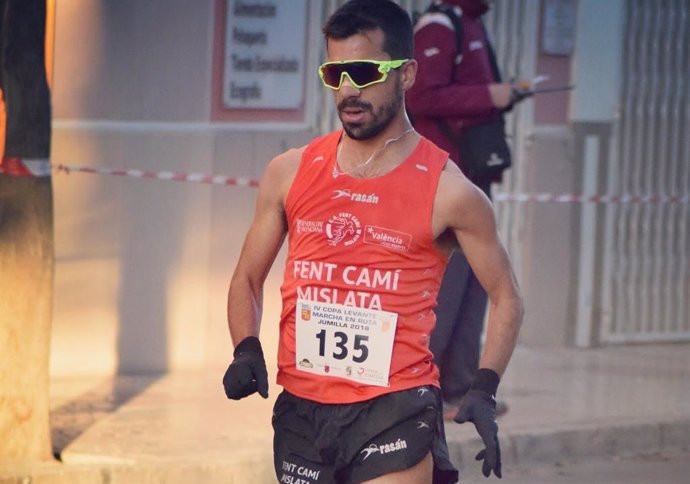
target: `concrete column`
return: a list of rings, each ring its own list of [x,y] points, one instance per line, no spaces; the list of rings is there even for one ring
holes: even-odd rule
[[[526,190],[531,193],[574,194],[601,194],[605,183],[606,164],[610,156],[610,138],[619,100],[621,51],[623,39],[624,0],[578,0],[575,30],[575,46],[571,56],[550,56],[542,53],[540,41],[537,65],[538,74],[558,73],[555,77],[561,83],[569,81],[576,86],[567,99],[543,96],[535,101],[535,126],[526,154]],[[521,342],[535,346],[589,346],[597,342],[597,317],[599,313],[602,241],[601,236],[601,210],[590,205],[574,204],[539,203],[527,206],[523,253],[525,267],[523,285],[527,310],[527,321],[521,333]],[[569,70],[569,79],[562,74]]]

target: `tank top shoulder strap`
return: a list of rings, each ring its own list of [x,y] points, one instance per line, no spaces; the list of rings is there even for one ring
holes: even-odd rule
[[[422,137],[417,148],[413,162],[414,168],[427,172],[431,175],[429,179],[433,192],[435,192],[439,177],[449,159],[449,154],[424,137]]]
[[[426,160],[435,172],[436,171],[441,172],[449,159],[449,153],[443,150],[423,136],[420,142],[421,144],[420,149],[420,157]]]
[[[303,153],[302,158],[301,165],[307,162],[319,161],[317,157],[321,156],[326,157],[327,155],[335,153],[337,146],[342,135],[342,130],[337,130],[324,135],[323,135],[312,140],[307,146]]]
[[[288,210],[291,205],[291,200],[298,196],[321,179],[327,174],[328,170],[332,170],[332,165],[338,144],[342,134],[342,130],[337,130],[314,139],[306,146],[302,154],[299,166],[287,196],[286,203]]]

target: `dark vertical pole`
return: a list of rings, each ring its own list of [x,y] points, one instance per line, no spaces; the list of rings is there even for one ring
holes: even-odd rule
[[[48,373],[54,273],[52,184],[49,176],[14,176],[0,173],[0,436],[0,462],[47,460],[52,457],[49,424],[49,382]],[[3,168],[11,164],[29,169],[48,165],[50,150],[51,114],[45,62],[46,0],[0,0],[0,81],[6,112],[5,151],[2,158]]]

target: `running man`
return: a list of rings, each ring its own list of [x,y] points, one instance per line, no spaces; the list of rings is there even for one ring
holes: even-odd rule
[[[323,26],[329,60],[318,69],[324,85],[332,90],[343,129],[313,140],[309,145],[283,153],[270,162],[260,184],[255,214],[231,282],[228,298],[228,318],[235,356],[222,381],[228,398],[241,399],[256,392],[268,398],[267,372],[259,337],[264,281],[287,235],[288,251],[283,283],[277,382],[284,389],[274,405],[274,467],[279,483],[389,483],[424,484],[457,482],[458,474],[449,459],[443,426],[438,370],[427,345],[435,323],[434,306],[447,259],[454,245],[459,243],[491,301],[486,342],[477,378],[460,406],[456,422],[473,421],[486,446],[479,456],[486,476],[502,473],[495,415],[495,393],[515,346],[522,315],[522,303],[506,252],[497,237],[496,223],[489,201],[441,150],[413,130],[404,108],[404,93],[413,85],[417,69],[413,56],[412,26],[408,14],[391,0],[352,0],[340,7]]]

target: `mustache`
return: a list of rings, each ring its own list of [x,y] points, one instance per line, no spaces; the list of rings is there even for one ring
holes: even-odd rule
[[[372,111],[373,107],[372,105],[357,98],[352,97],[342,100],[337,106],[338,111],[341,112],[345,109],[350,108],[360,109],[364,111]]]

